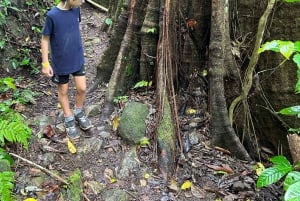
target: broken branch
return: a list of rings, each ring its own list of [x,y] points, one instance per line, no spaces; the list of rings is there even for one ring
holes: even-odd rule
[[[58,180],[64,183],[65,184],[69,185],[69,183],[64,179],[54,173],[39,165],[20,156],[16,154],[12,153],[8,153],[11,155],[25,162],[29,163],[29,164],[34,166],[40,169],[45,172],[51,176],[55,177]]]

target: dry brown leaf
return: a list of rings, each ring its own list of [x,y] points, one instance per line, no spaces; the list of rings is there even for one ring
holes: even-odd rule
[[[179,189],[177,181],[173,178],[171,178],[169,182],[168,188],[173,191],[178,192]]]
[[[43,135],[48,138],[50,138],[54,136],[55,134],[54,130],[51,125],[46,125],[43,131]]]
[[[110,180],[115,177],[114,176],[113,170],[112,170],[108,168],[107,167],[104,171],[104,175],[106,179],[107,178],[109,180]]]
[[[228,150],[221,147],[216,146],[215,148],[214,146],[215,149],[226,154],[231,155],[231,152]]]
[[[140,181],[140,185],[143,187],[147,185],[147,181],[145,179],[141,179]]]
[[[219,171],[223,171],[230,174],[234,173],[234,172],[229,166],[225,166],[224,164],[224,166],[220,166],[212,165],[207,164],[206,166],[214,170]]]

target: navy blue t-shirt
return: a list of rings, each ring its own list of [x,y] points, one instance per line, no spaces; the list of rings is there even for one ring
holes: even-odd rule
[[[84,64],[84,57],[82,41],[80,33],[80,29],[79,24],[81,20],[80,13],[80,8],[73,8],[69,10],[62,10],[54,6],[47,14],[45,24],[43,28],[42,34],[50,37],[51,55],[51,63],[54,73],[58,75],[67,75],[76,72],[80,70]]]

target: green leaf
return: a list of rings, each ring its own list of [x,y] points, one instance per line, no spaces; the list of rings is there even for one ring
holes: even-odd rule
[[[144,80],[140,81],[139,82],[135,84],[134,89],[136,88],[140,88],[143,87],[148,86],[148,82]]]
[[[1,148],[0,149],[0,159],[7,159],[5,160],[9,161],[9,162],[11,166],[14,162],[12,157]]]
[[[275,156],[271,158],[270,157],[270,161],[275,165],[273,166],[281,166],[292,167],[290,163],[286,157],[281,155],[277,156]]]
[[[7,77],[2,80],[2,81],[5,85],[14,90],[16,89],[16,87],[14,83],[14,79],[10,77]]]
[[[289,172],[284,181],[284,190],[287,191],[289,187],[293,184],[297,182],[300,182],[300,172],[296,171],[291,171],[293,172]]]
[[[295,88],[295,92],[296,94],[300,93],[300,68],[298,68],[297,73],[297,82]]]
[[[16,200],[12,198],[11,194],[14,186],[13,181],[14,183],[14,173],[10,171],[2,171],[4,172],[0,172],[0,200],[11,201]]]
[[[285,2],[291,3],[300,2],[300,0],[285,0]]]
[[[111,18],[107,18],[106,17],[105,22],[108,26],[111,26],[112,24],[113,23]]]
[[[149,138],[145,137],[143,137],[140,141],[140,146],[146,146],[150,145],[150,143]]]
[[[257,183],[257,188],[259,188],[270,185],[271,184],[275,183],[281,179],[285,174],[285,172],[281,171],[276,167],[275,166],[266,169],[262,172],[258,178]]]
[[[289,187],[284,196],[284,200],[287,201],[300,201],[300,182],[297,182],[293,184],[289,186]]]
[[[270,50],[276,52],[280,52],[280,50],[279,46],[280,40],[272,40],[274,41],[267,42],[262,45],[260,49],[259,47],[258,53],[261,53],[267,50]]]
[[[274,163],[275,165],[272,167],[265,169],[260,175],[257,181],[257,188],[261,188],[261,187],[269,185],[275,183],[280,180],[283,176],[290,172],[293,168],[288,160],[283,156],[275,156],[270,159],[270,161]]]
[[[147,31],[147,33],[150,33],[155,34],[157,32],[156,28],[149,28]]]
[[[280,41],[279,44],[280,52],[286,59],[290,59],[290,57],[294,52],[294,43],[290,41]]]
[[[297,64],[298,70],[300,67],[300,54],[298,53],[297,53],[293,56],[293,61]]]
[[[296,52],[300,52],[300,41],[295,41],[294,46],[294,51]]]
[[[300,114],[300,105],[296,105],[298,106],[293,106],[281,109],[279,112],[279,114],[286,115],[296,115]]]

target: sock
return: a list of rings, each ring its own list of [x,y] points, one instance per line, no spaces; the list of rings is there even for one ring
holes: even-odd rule
[[[74,114],[77,115],[83,111],[83,108],[76,108],[75,106],[75,109]]]
[[[74,118],[71,114],[71,116],[65,117],[65,122],[68,122],[74,120]]]

